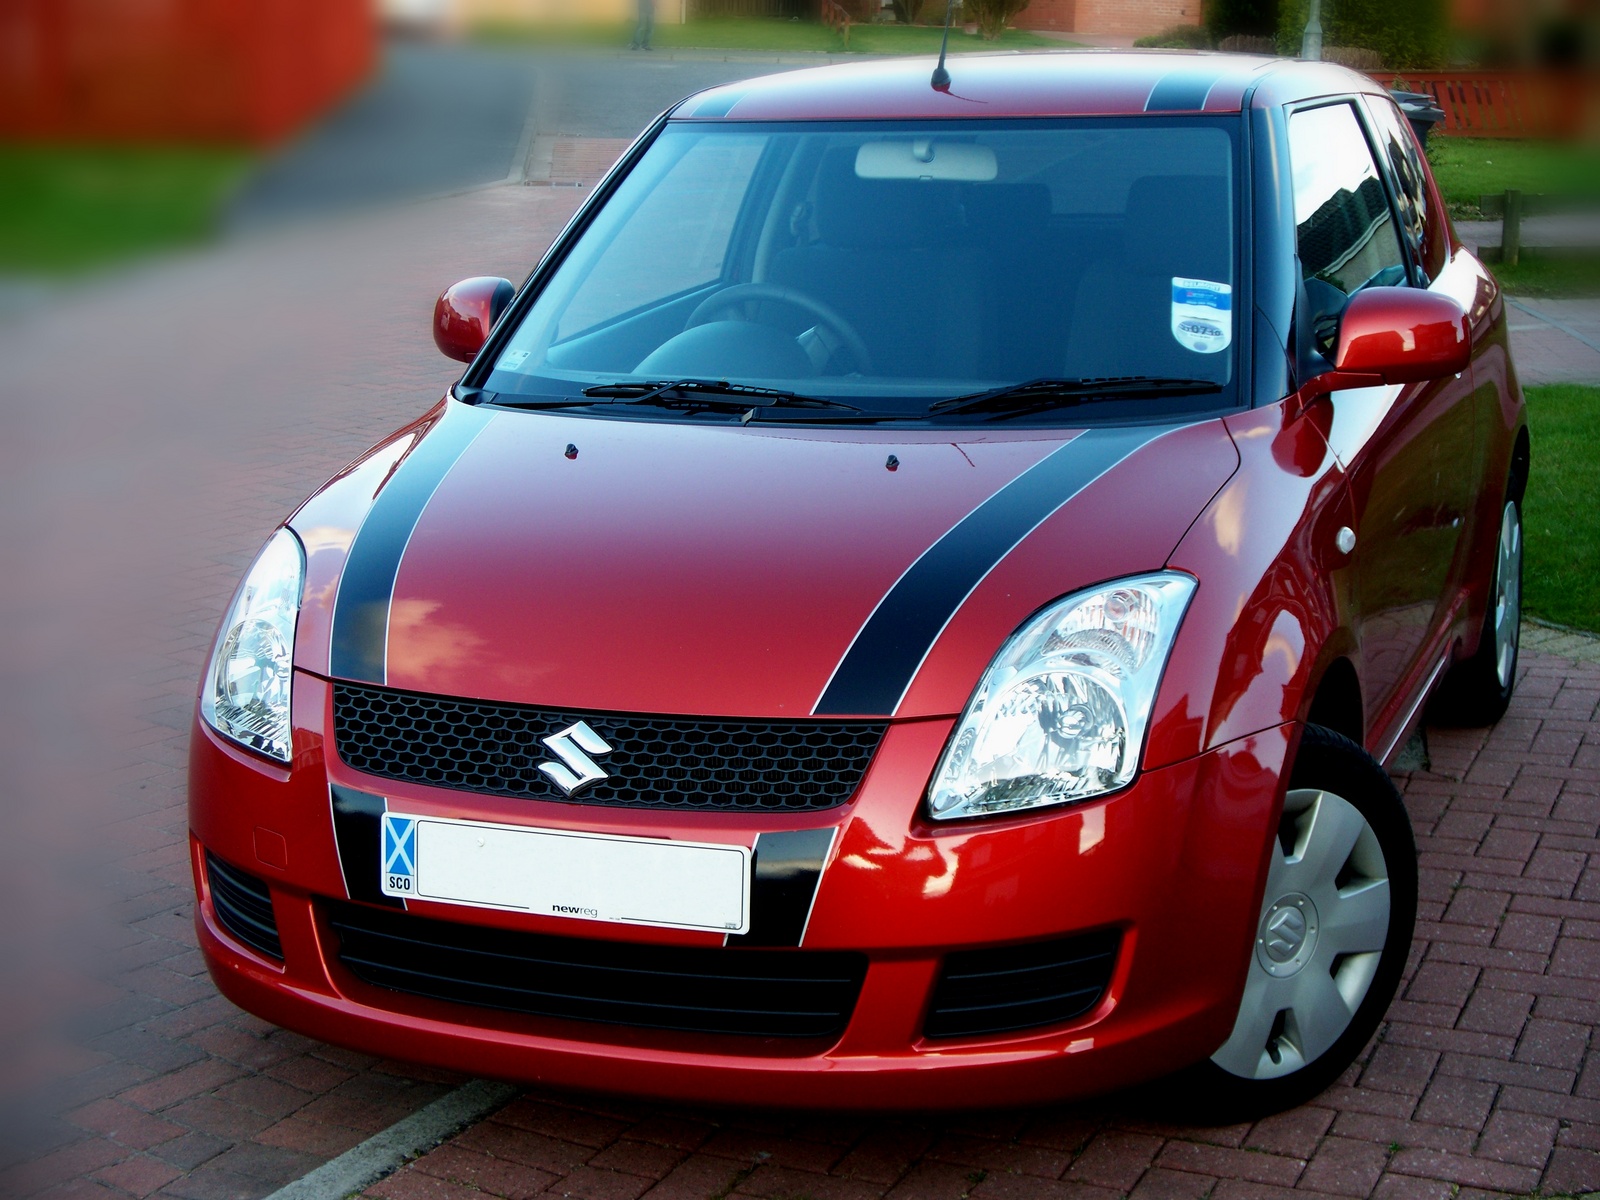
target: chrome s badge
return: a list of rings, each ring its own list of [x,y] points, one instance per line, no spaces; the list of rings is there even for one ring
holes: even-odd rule
[[[560,762],[546,762],[539,764],[538,769],[570,796],[590,785],[609,776],[590,756],[610,753],[612,748],[589,726],[581,720],[566,728],[540,740]]]

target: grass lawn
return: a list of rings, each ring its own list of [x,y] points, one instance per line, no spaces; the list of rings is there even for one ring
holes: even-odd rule
[[[71,272],[198,240],[211,233],[227,193],[241,178],[252,158],[248,152],[236,149],[27,146],[0,143],[0,272],[31,274]]]
[[[704,49],[776,52],[854,52],[885,55],[937,53],[943,29],[938,26],[852,25],[847,48],[836,32],[819,23],[762,18],[704,18],[681,24],[658,23],[652,43],[659,49]],[[632,24],[555,24],[485,23],[474,28],[475,36],[485,41],[579,45],[624,46],[631,36]],[[958,27],[951,29],[951,52],[1038,47],[1070,48],[1071,43],[1020,30],[1009,30],[993,42],[966,35]]]
[[[1577,144],[1503,139],[1482,139],[1433,136],[1428,141],[1428,158],[1445,199],[1455,217],[1477,217],[1480,196],[1512,189],[1535,194],[1550,194],[1600,202],[1600,152]]]
[[[1574,251],[1571,255],[1531,257],[1524,255],[1515,267],[1493,262],[1488,267],[1504,287],[1514,295],[1532,297],[1547,297],[1600,296],[1600,251]]]
[[[1527,389],[1531,444],[1532,470],[1524,505],[1525,561],[1524,609],[1530,614],[1561,625],[1600,632],[1600,521],[1596,517],[1600,495],[1600,387],[1553,385]]]

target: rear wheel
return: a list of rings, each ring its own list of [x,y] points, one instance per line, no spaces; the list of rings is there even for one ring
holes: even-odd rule
[[[1416,853],[1409,821],[1399,796],[1385,771],[1356,742],[1311,724],[1304,731],[1289,784],[1237,1018],[1231,1036],[1210,1060],[1189,1072],[1192,1095],[1214,1119],[1232,1120],[1291,1107],[1321,1092],[1355,1060],[1378,1025],[1394,993],[1409,951],[1416,909]]]
[[[1490,598],[1477,652],[1451,667],[1436,695],[1432,711],[1435,718],[1452,724],[1475,726],[1491,725],[1505,714],[1514,690],[1520,638],[1522,573],[1522,530],[1519,500],[1507,499],[1502,512]]]

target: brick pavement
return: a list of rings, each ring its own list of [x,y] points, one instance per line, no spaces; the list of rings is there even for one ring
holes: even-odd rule
[[[0,657],[0,800],[12,822],[0,849],[0,900],[10,914],[0,972],[0,1122],[12,1139],[0,1194],[259,1197],[442,1093],[452,1077],[323,1046],[238,1013],[210,989],[193,946],[181,787],[191,692],[217,616],[256,544],[291,505],[374,437],[429,404],[452,376],[425,333],[430,297],[443,283],[476,272],[519,277],[582,196],[579,188],[496,188],[307,233],[232,244],[215,253],[132,273],[60,301],[60,311],[0,328],[0,395],[13,435],[0,445],[0,545],[20,551],[24,569],[0,573],[6,637]],[[778,1197],[1271,1196],[1290,1190],[1385,1198],[1600,1191],[1600,743],[1600,667],[1578,646],[1533,636],[1513,713],[1492,732],[1431,731],[1432,770],[1401,777],[1423,852],[1423,920],[1405,988],[1365,1059],[1316,1103],[1255,1125],[1203,1130],[1166,1127],[1128,1097],[1032,1111],[900,1120],[704,1110],[532,1093],[370,1189],[382,1196]],[[600,163],[615,147],[567,146],[562,163]]]
[[[1422,879],[1418,934],[1405,981],[1374,1043],[1339,1083],[1309,1105],[1250,1125],[1191,1129],[1162,1123],[1139,1096],[1123,1096],[1051,1108],[926,1119],[832,1118],[797,1114],[707,1110],[532,1093],[369,1189],[366,1195],[401,1200],[489,1195],[515,1200],[538,1193],[606,1200],[698,1200],[710,1196],[811,1197],[815,1200],[1011,1200],[1117,1200],[1264,1200],[1297,1192],[1392,1199],[1600,1193],[1600,792],[1600,643],[1591,643],[1588,663],[1529,653],[1512,711],[1492,731],[1429,730],[1431,769],[1398,776],[1417,835]]]

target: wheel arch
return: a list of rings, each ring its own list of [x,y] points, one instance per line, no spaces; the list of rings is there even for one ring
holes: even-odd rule
[[[1531,463],[1531,444],[1527,426],[1523,425],[1519,428],[1512,454],[1508,478],[1506,499],[1514,501],[1521,505],[1530,475]]]
[[[1365,711],[1359,675],[1349,657],[1340,654],[1322,665],[1314,686],[1308,689],[1302,715],[1304,721],[1333,730],[1359,745],[1364,744],[1365,726]]]

